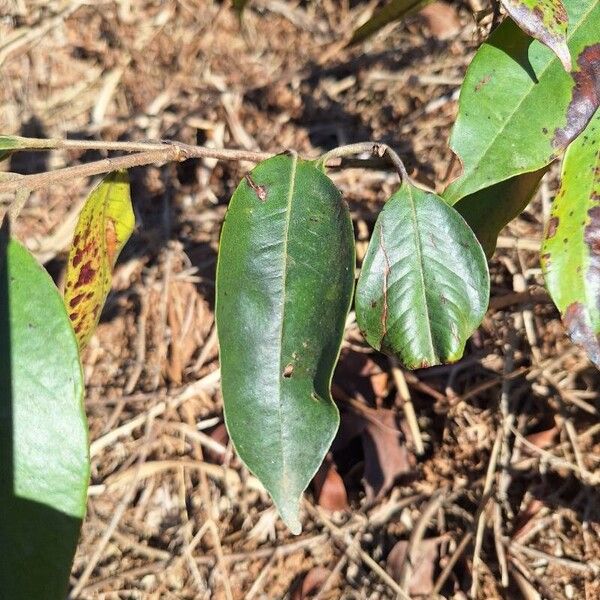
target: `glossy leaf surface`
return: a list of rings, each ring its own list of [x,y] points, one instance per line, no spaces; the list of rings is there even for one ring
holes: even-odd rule
[[[355,300],[357,322],[366,339],[372,346],[398,358],[406,368],[415,369],[458,360],[462,356],[466,341],[483,319],[489,301],[489,276],[484,253],[474,234],[459,214],[438,196],[406,183],[387,201],[377,220],[362,267]]]
[[[64,600],[82,519],[85,512],[89,470],[87,424],[83,407],[83,381],[76,341],[59,293],[49,276],[28,251],[14,240],[7,243],[6,229],[0,236],[0,388],[0,543],[2,550],[0,563],[0,597],[15,600],[41,598],[52,600]]]
[[[570,71],[572,67],[570,53],[566,41],[566,37],[568,26],[568,14],[562,0],[501,0],[504,7],[511,17],[525,33],[539,40],[555,52],[566,70]]]
[[[597,37],[600,24],[600,3],[595,0],[569,0],[565,2],[569,15],[568,44],[576,66],[573,74],[566,73],[557,56],[542,43],[527,36],[508,18],[479,49],[467,72],[461,91],[458,117],[451,136],[451,147],[461,158],[464,170],[462,175],[442,195],[451,204],[482,189],[520,174],[537,170],[552,162],[585,127],[598,107],[600,92],[600,44]]]
[[[104,179],[90,194],[80,214],[68,260],[64,301],[81,349],[90,339],[99,320],[101,311],[111,287],[113,270],[118,256],[134,229],[135,219],[131,203],[129,179],[125,170],[107,175]]]
[[[390,23],[401,19],[416,12],[425,6],[433,2],[435,0],[392,0],[375,12],[369,20],[355,30],[349,43],[354,44],[362,42]]]
[[[222,231],[218,263],[216,316],[219,341],[226,424],[239,456],[269,491],[284,521],[295,534],[301,530],[298,514],[300,497],[320,465],[336,433],[340,416],[330,394],[332,372],[337,360],[354,281],[354,238],[349,212],[338,191],[328,177],[312,163],[286,155],[279,155],[260,164],[241,182],[233,195]]]
[[[600,149],[600,110],[584,132],[569,148],[564,159],[560,189],[553,205],[542,248],[541,261],[548,290],[554,302],[560,311],[566,328],[573,341],[583,346],[596,366],[600,368]]]
[[[545,167],[537,171],[522,174],[483,189],[460,200],[453,207],[460,213],[476,235],[489,259],[495,251],[499,233],[507,224],[521,213],[533,198],[548,167]]]

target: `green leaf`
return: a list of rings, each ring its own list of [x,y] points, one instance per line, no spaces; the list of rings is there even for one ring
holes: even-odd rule
[[[483,319],[489,301],[489,276],[484,253],[474,234],[460,215],[437,195],[424,191],[408,183],[403,183],[399,190],[390,198],[377,219],[358,282],[355,302],[357,322],[369,344],[399,359],[406,368],[415,369],[458,360],[463,354],[466,341]]]
[[[367,39],[386,25],[418,11],[425,6],[433,2],[435,0],[392,0],[382,8],[374,13],[372,17],[365,23],[354,31],[351,39],[349,45],[359,43]]]
[[[300,497],[320,465],[337,431],[340,416],[330,394],[331,377],[338,356],[354,283],[354,239],[349,210],[331,180],[312,163],[287,155],[280,155],[262,162],[240,184],[233,195],[222,231],[217,272],[216,316],[219,341],[226,424],[239,456],[270,493],[283,519],[293,533],[300,533],[301,527],[298,516]]]
[[[454,206],[474,232],[482,246],[488,258],[492,256],[496,248],[498,235],[505,225],[518,216],[534,197],[543,176],[547,171],[549,167],[545,167],[537,171],[522,174],[478,191],[459,200]]]
[[[569,15],[568,46],[577,63],[577,69],[571,74],[566,73],[557,56],[542,43],[527,36],[510,20],[506,20],[479,49],[467,72],[461,91],[458,117],[452,132],[450,146],[460,157],[464,167],[462,176],[448,187],[443,196],[451,205],[468,195],[519,174],[538,170],[553,161],[586,126],[598,105],[600,93],[600,44],[597,39],[600,23],[600,3],[596,0],[567,0],[566,5]]]
[[[0,135],[0,161],[1,161],[7,158],[16,150],[25,148],[21,140],[18,136],[8,136]]]
[[[561,313],[566,329],[574,342],[583,346],[596,366],[600,368],[600,145],[600,110],[595,116],[584,132],[568,149],[564,159],[560,189],[554,201],[541,252],[541,262],[548,290],[554,302]]]
[[[0,235],[0,390],[0,545],[3,550],[0,562],[0,597],[14,600],[38,598],[64,600],[81,523],[85,513],[89,468],[87,426],[83,405],[83,382],[76,341],[59,293],[49,276],[25,248],[15,241],[8,242],[6,226]]]
[[[502,0],[503,5],[510,16],[525,33],[539,40],[551,49],[557,56],[567,72],[572,69],[570,52],[566,42],[566,37],[568,26],[568,14],[562,0]]]
[[[107,296],[112,284],[112,275],[116,261],[122,249],[134,230],[135,218],[131,202],[129,178],[126,171],[119,171],[108,175],[92,190],[80,214],[67,264],[66,282],[64,299],[80,348],[84,347],[91,337],[96,327]]]

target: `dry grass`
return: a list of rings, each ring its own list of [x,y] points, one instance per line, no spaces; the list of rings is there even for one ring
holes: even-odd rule
[[[437,580],[441,597],[586,599],[600,598],[598,373],[565,336],[558,315],[543,292],[537,249],[556,180],[551,172],[534,204],[504,231],[492,262],[492,307],[460,363],[405,375],[426,452],[417,458],[408,433],[411,472],[376,494],[361,480],[368,457],[356,442],[331,455],[347,491],[350,510],[327,512],[311,486],[303,508],[303,536],[294,539],[277,519],[266,494],[236,458],[223,426],[213,311],[215,262],[219,230],[229,195],[249,165],[195,160],[182,165],[133,169],[133,191],[139,228],[122,256],[102,322],[84,358],[92,449],[92,478],[88,512],[72,574],[72,598],[303,598],[310,585],[319,598],[399,598],[399,580],[416,596]],[[0,131],[25,135],[135,140],[171,138],[190,143],[275,151],[291,147],[310,157],[336,145],[372,139],[387,142],[401,154],[414,178],[439,190],[457,169],[445,144],[456,112],[456,89],[485,28],[474,23],[468,2],[458,3],[459,28],[440,29],[420,16],[388,29],[359,49],[332,51],[368,7],[368,3],[255,1],[247,12],[243,34],[227,2],[126,0],[82,1],[0,0]],[[350,321],[334,392],[343,414],[369,414],[393,407],[392,426],[406,429],[391,366],[367,348]],[[79,181],[33,193],[15,230],[60,281],[73,220],[89,182]],[[361,258],[378,208],[397,182],[393,174],[350,170],[334,175],[351,206]],[[15,171],[32,172],[95,159],[98,153],[18,154],[9,166]],[[394,566],[388,554],[403,539],[414,562]],[[420,552],[434,569],[429,575],[414,563]]]

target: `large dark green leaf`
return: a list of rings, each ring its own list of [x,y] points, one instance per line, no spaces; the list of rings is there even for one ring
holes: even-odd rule
[[[492,256],[495,250],[498,236],[503,227],[520,214],[534,197],[543,176],[549,168],[545,167],[537,171],[522,174],[478,191],[459,200],[454,207],[463,217],[476,235],[488,258]]]
[[[508,13],[524,32],[538,39],[554,51],[567,71],[571,71],[571,59],[566,40],[568,25],[568,14],[562,0],[502,0],[503,5]]]
[[[600,110],[584,132],[569,148],[564,159],[560,190],[554,202],[542,249],[541,260],[547,287],[554,302],[560,311],[569,334],[573,341],[583,346],[594,363],[600,368],[600,145]]]
[[[354,31],[349,44],[355,44],[363,41],[375,33],[388,24],[405,17],[416,12],[435,0],[391,0],[390,2],[374,13],[372,17],[365,23]]]
[[[0,598],[15,600],[65,600],[71,565],[85,508],[89,471],[87,428],[83,405],[83,382],[76,341],[59,293],[48,275],[24,247],[15,241],[8,242],[5,227],[0,240],[0,402],[0,544],[3,553],[0,562]]]
[[[377,220],[358,282],[355,305],[357,321],[367,341],[374,347],[397,357],[406,368],[415,369],[458,360],[462,355],[466,341],[482,320],[489,301],[489,276],[484,253],[474,234],[459,214],[436,195],[422,190],[405,182],[388,201]]]
[[[220,346],[223,394],[227,427],[239,455],[270,493],[286,523],[293,532],[300,533],[299,499],[324,458],[338,427],[338,412],[330,396],[330,380],[338,355],[354,282],[354,251],[353,232],[348,209],[334,185],[314,164],[288,155],[280,155],[261,163],[241,182],[233,196],[222,231],[218,263],[216,316]]]
[[[566,73],[557,56],[542,43],[527,36],[508,18],[478,51],[468,70],[461,91],[458,117],[451,136],[451,147],[460,156],[464,168],[463,175],[449,186],[443,196],[451,204],[468,195],[519,174],[538,170],[553,161],[586,126],[598,105],[600,94],[600,44],[597,37],[600,24],[600,3],[596,0],[569,0],[565,2],[569,15],[568,47],[578,66],[572,74]]]

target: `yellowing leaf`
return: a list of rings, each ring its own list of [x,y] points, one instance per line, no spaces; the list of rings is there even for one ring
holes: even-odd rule
[[[91,337],[100,317],[100,313],[111,286],[112,275],[117,258],[134,229],[135,219],[131,203],[129,179],[126,170],[108,174],[99,185],[92,190],[80,214],[68,260],[64,301],[81,350]]]

